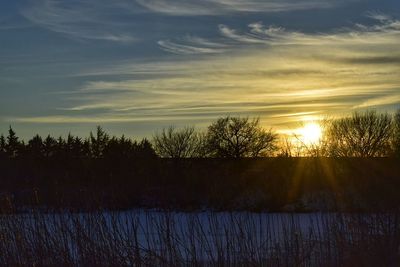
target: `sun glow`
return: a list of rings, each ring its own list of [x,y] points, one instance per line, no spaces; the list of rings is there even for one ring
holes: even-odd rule
[[[299,130],[300,137],[304,143],[309,144],[314,144],[320,141],[320,140],[322,136],[322,130],[319,124],[314,122],[310,122],[306,124],[301,128]]]

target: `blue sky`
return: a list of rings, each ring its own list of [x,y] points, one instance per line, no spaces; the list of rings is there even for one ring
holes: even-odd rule
[[[57,135],[71,133],[84,136],[97,125],[101,125],[113,134],[125,134],[138,137],[147,136],[168,125],[195,125],[202,128],[218,117],[226,115],[259,116],[263,125],[284,132],[299,127],[299,122],[349,114],[354,110],[373,109],[392,111],[400,106],[400,1],[390,0],[155,0],[6,0],[0,2],[0,132],[5,133],[11,124],[22,137],[28,138],[36,133]]]

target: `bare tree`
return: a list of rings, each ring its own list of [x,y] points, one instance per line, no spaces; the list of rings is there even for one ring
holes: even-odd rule
[[[271,130],[264,130],[259,124],[259,119],[256,118],[250,121],[248,117],[244,118],[227,116],[219,119],[208,127],[207,138],[207,142],[209,150],[211,156],[218,157],[228,157],[233,158],[252,157],[267,156],[272,154],[276,149],[277,135]]]
[[[194,127],[186,127],[181,129],[177,129],[173,126],[163,129],[161,133],[156,133],[153,137],[153,145],[156,152],[159,156],[167,158],[185,158],[204,157],[204,138],[202,134],[197,132]]]
[[[352,116],[334,120],[331,121],[327,129],[327,137],[329,141],[329,153],[331,156],[346,157],[367,157],[386,156],[390,148],[390,142],[392,134],[392,117],[388,114],[378,114],[374,111],[367,111],[363,113],[355,112]]]

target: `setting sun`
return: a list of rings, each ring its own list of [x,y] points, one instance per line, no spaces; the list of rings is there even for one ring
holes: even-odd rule
[[[300,136],[303,142],[307,144],[312,144],[318,142],[321,138],[322,134],[322,130],[319,124],[314,122],[311,122],[306,124],[299,130]]]

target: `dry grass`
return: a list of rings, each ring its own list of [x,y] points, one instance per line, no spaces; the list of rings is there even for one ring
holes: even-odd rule
[[[35,212],[27,214],[5,215],[0,216],[0,266],[6,266],[399,266],[400,220],[399,214],[379,214],[371,215],[349,214],[312,214],[308,215],[232,213],[190,213],[150,212],[138,211],[136,212],[102,212],[78,214],[65,212],[61,213],[43,213]]]

